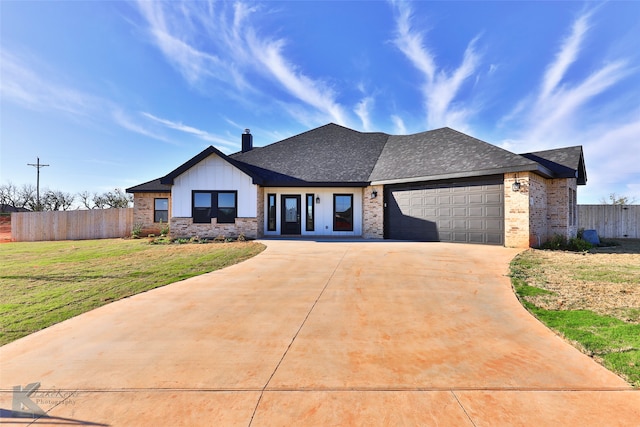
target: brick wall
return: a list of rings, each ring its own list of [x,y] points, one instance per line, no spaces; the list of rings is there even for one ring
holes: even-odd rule
[[[575,237],[577,232],[577,220],[572,222],[570,212],[570,199],[576,195],[569,190],[577,191],[577,182],[576,178],[560,179],[546,179],[535,174],[526,172],[515,174],[504,174],[505,218],[505,247],[536,247],[552,238],[556,233],[568,238]],[[521,188],[519,192],[513,192],[512,185],[516,179],[520,182]]]
[[[171,238],[188,238],[195,237],[211,239],[221,236],[228,238],[237,238],[241,233],[247,238],[254,239],[258,237],[258,220],[255,218],[236,218],[235,223],[229,224],[218,224],[216,218],[212,218],[211,224],[193,223],[193,218],[179,218],[175,217],[170,219],[171,227]]]
[[[383,239],[383,220],[384,216],[383,211],[384,196],[383,185],[378,185],[376,186],[370,186],[363,189],[363,222],[363,238],[368,239]],[[371,198],[372,191],[377,191],[377,197]]]
[[[265,207],[265,203],[264,188],[258,185],[257,196],[257,237],[260,238],[264,237],[264,229]]]
[[[530,206],[529,197],[529,176],[525,173],[515,174],[512,173],[504,175],[505,243],[506,247],[529,247],[530,224],[529,219]],[[512,191],[512,185],[516,180],[520,183],[521,187],[519,192]]]
[[[566,179],[560,179],[550,180],[547,193],[548,203],[548,208],[549,238],[556,234],[562,235],[568,238],[576,237],[577,232],[577,223],[574,216],[574,223],[571,221],[569,204],[572,197],[570,190],[577,191],[577,180],[574,178],[568,178]]]
[[[154,218],[155,198],[169,198],[169,214],[171,211],[171,200],[170,193],[134,193],[134,224],[142,224],[142,229],[141,234],[144,236],[150,234],[160,234],[161,230],[166,224],[155,223]]]
[[[529,246],[538,247],[543,243],[548,240],[548,200],[547,191],[549,180],[530,172],[528,178],[529,190],[529,203],[530,207],[529,218]]]

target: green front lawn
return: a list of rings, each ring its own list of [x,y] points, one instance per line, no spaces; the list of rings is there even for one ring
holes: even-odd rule
[[[264,245],[254,242],[216,243],[177,245],[151,245],[145,240],[106,239],[77,241],[13,243],[0,245],[0,346],[57,323],[111,302],[177,281],[223,268],[255,256],[264,249]]]

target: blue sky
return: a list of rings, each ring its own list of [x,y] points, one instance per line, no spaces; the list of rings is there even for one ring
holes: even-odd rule
[[[228,154],[239,150],[242,129],[250,128],[258,147],[331,122],[362,131],[408,134],[448,126],[517,153],[574,145],[584,146],[589,184],[579,189],[579,203],[597,203],[612,192],[640,199],[640,2],[495,2],[297,1],[242,2],[0,1],[0,183],[35,183],[35,157],[50,165],[41,171],[41,186],[69,192],[101,192],[134,185],[162,176],[211,144]]]

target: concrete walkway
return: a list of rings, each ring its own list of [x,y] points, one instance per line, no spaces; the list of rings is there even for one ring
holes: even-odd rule
[[[442,243],[267,241],[267,250],[255,258],[235,266],[132,297],[95,310],[0,348],[0,422],[25,426],[26,419],[10,418],[15,386],[20,386],[18,401],[42,408],[50,418],[40,418],[35,424],[142,425],[212,425],[229,426],[349,425],[540,426],[549,425],[636,426],[640,417],[640,393],[545,328],[520,306],[506,277],[508,262],[518,251],[503,248]],[[24,388],[38,381],[41,387],[27,398]]]

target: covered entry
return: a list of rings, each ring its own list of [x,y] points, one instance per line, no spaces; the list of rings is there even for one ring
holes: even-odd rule
[[[504,196],[502,175],[470,180],[457,180],[391,185],[385,187],[385,238],[407,240],[494,244],[499,245],[504,244]]]

